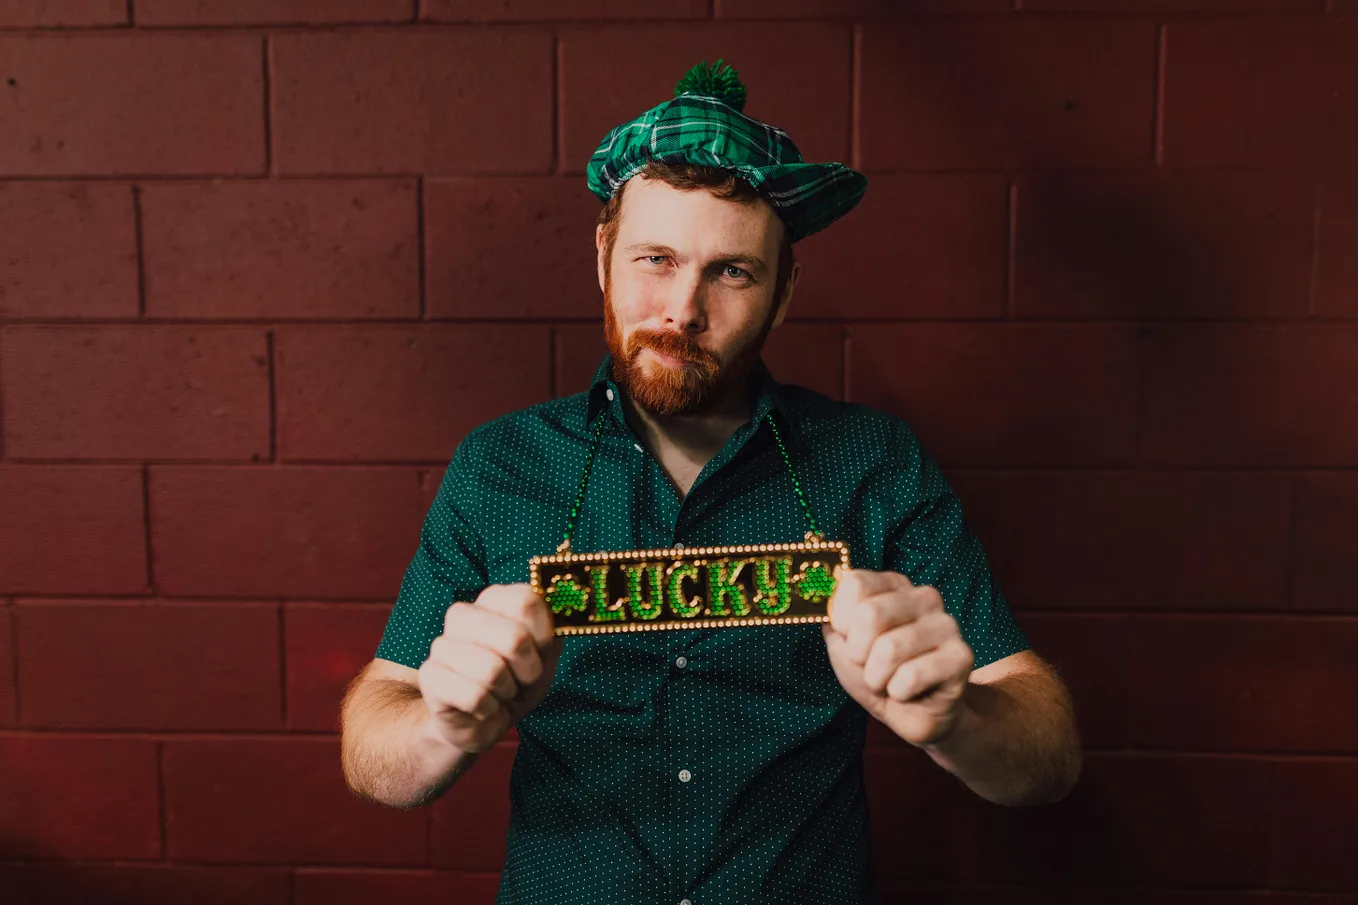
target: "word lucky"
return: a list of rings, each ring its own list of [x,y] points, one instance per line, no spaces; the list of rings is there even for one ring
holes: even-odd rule
[[[718,548],[597,554],[567,557],[568,562],[552,562],[557,557],[544,557],[533,563],[533,585],[542,591],[558,628],[616,625],[620,631],[626,623],[661,623],[634,628],[688,627],[698,622],[707,627],[729,619],[734,624],[825,621],[824,605],[835,589],[834,565],[848,557],[840,544],[771,546],[777,553],[740,556],[696,554],[742,552],[747,548]],[[645,554],[670,554],[664,558],[649,557]]]

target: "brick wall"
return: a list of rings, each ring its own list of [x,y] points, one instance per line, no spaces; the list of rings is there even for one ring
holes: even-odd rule
[[[584,161],[608,128],[664,98],[688,65],[722,55],[743,73],[753,114],[787,128],[810,158],[848,160],[871,174],[862,207],[800,250],[807,276],[767,358],[778,376],[904,415],[947,469],[1026,629],[1072,684],[1090,754],[1080,789],[1057,807],[1013,811],[987,805],[877,728],[866,757],[885,903],[1358,904],[1358,185],[1358,3],[1353,0],[1022,0],[755,0],[122,0],[3,0],[0,4],[0,900],[358,905],[411,897],[491,903],[502,864],[512,737],[431,809],[399,813],[354,801],[339,777],[335,711],[344,682],[371,656],[446,461],[466,429],[499,413],[582,388],[602,349]]]

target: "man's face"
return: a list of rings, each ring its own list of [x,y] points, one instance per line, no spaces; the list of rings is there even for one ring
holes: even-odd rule
[[[703,189],[682,191],[659,181],[635,176],[627,184],[609,265],[606,269],[601,229],[599,233],[599,275],[605,298],[605,335],[615,366],[614,377],[634,401],[655,412],[668,415],[701,413],[723,398],[747,376],[770,329],[780,324],[792,286],[775,308],[777,254],[784,226],[763,198],[749,205],[718,198]]]

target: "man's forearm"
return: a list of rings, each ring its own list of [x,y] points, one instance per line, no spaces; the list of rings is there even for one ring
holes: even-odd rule
[[[1014,805],[1040,804],[1058,800],[1068,793],[1079,775],[1082,757],[1070,697],[1060,681],[1032,674],[1014,674],[986,684],[970,683],[964,693],[962,714],[954,729],[940,742],[923,747],[936,762],[959,778],[978,795],[997,804]]]
[[[430,803],[442,795],[477,759],[477,755],[460,751],[432,731],[431,718],[418,690],[404,682],[373,678],[350,690],[342,707],[342,768],[349,786],[357,794],[372,801],[399,808],[415,808]]]

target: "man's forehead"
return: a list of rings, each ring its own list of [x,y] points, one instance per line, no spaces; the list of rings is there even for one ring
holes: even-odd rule
[[[629,181],[622,201],[619,241],[623,245],[641,242],[691,246],[728,253],[757,253],[777,242],[782,225],[772,207],[761,197],[749,203],[720,198],[703,188],[682,190],[662,182],[637,176]]]

